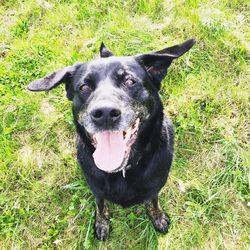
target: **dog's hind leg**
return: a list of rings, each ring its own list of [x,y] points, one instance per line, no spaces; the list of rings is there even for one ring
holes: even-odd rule
[[[162,233],[167,233],[170,224],[170,220],[168,216],[165,212],[161,210],[158,200],[158,196],[147,202],[146,203],[147,212],[156,230]]]
[[[94,226],[95,232],[97,239],[102,240],[106,240],[108,236],[110,227],[109,216],[108,208],[107,207],[104,202],[104,199],[98,198],[96,198],[96,215],[95,222]]]

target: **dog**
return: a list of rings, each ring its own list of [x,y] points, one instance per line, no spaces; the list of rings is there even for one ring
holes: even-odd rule
[[[94,226],[96,237],[101,240],[105,240],[108,236],[110,229],[110,218],[105,199],[125,207],[141,203],[146,203],[147,212],[156,230],[162,233],[167,233],[171,221],[168,216],[160,207],[158,200],[158,193],[166,182],[172,164],[174,139],[173,126],[163,113],[163,106],[159,94],[161,82],[167,73],[168,68],[174,59],[178,58],[190,49],[195,43],[195,39],[189,39],[183,43],[154,52],[132,56],[116,56],[102,43],[100,49],[100,58],[94,59],[87,62],[75,64],[56,71],[43,78],[31,82],[28,86],[29,91],[47,91],[57,87],[60,83],[65,83],[67,98],[72,101],[72,106],[74,121],[77,133],[77,158],[88,184],[96,199],[96,216]]]

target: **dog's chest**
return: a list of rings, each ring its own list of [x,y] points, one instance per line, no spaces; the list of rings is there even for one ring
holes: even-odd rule
[[[151,198],[152,193],[158,193],[158,188],[153,187],[153,183],[146,180],[141,176],[135,176],[128,171],[124,179],[122,172],[118,172],[118,173],[114,175],[110,175],[109,177],[105,179],[104,186],[102,190],[105,198],[111,201],[119,204],[123,206],[128,206],[139,203]]]

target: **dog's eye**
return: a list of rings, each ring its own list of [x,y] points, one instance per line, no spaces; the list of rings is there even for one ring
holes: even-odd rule
[[[84,92],[89,90],[89,85],[88,87],[87,83],[83,83],[80,87],[80,89],[79,87],[80,91]]]
[[[136,81],[133,79],[130,78],[126,80],[124,84],[126,87],[133,87],[131,86],[135,85]]]

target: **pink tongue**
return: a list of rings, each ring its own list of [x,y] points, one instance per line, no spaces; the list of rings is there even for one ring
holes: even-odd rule
[[[94,161],[97,167],[102,170],[107,172],[111,172],[116,169],[122,164],[125,154],[126,147],[126,143],[124,139],[123,138],[123,133],[124,132],[120,131],[113,132],[109,131],[99,133],[95,134],[95,136],[97,143],[95,152],[93,153]]]

